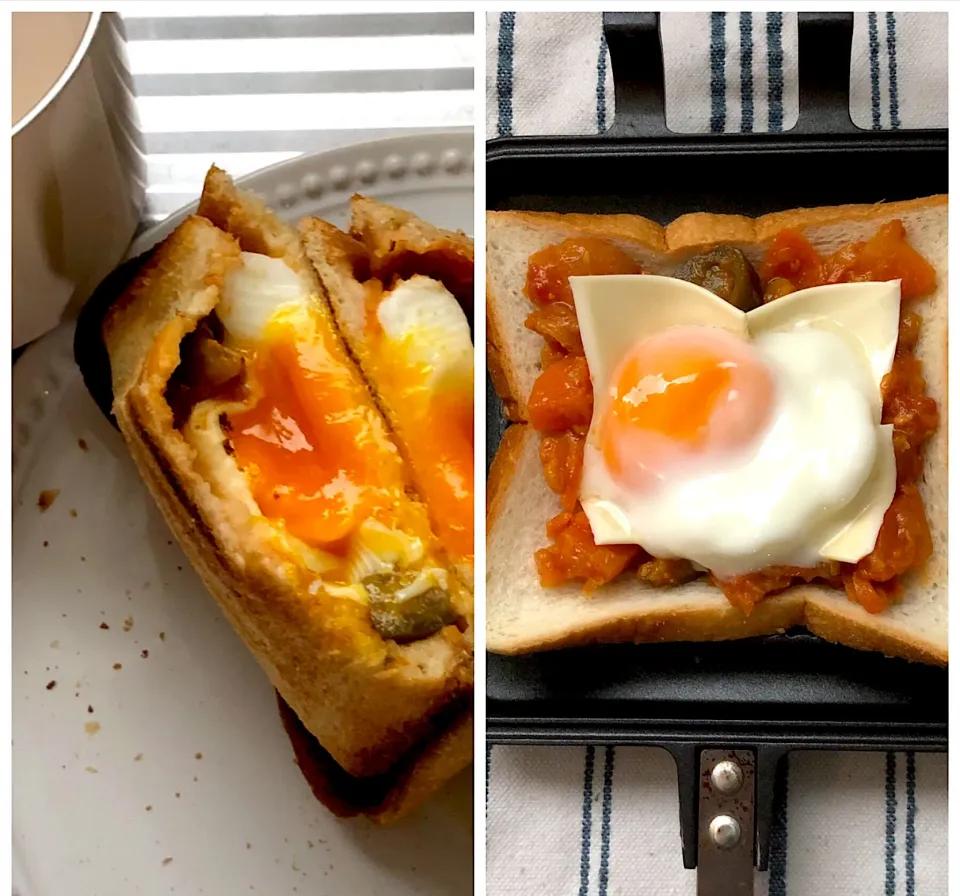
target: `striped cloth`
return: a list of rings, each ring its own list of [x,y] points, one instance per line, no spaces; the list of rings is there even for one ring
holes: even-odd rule
[[[682,867],[676,771],[670,754],[653,748],[488,746],[487,853],[487,896],[527,896],[540,893],[568,896],[695,896],[697,874]],[[791,755],[778,781],[769,871],[756,876],[756,893],[760,896],[942,896],[947,893],[947,756],[942,754],[838,754],[810,752]]]
[[[650,748],[488,747],[487,892],[492,896],[550,893],[584,896],[692,896],[696,890],[695,873],[682,868],[676,772],[669,754]],[[947,759],[945,755],[798,753],[783,765],[779,782],[769,872],[757,875],[757,893],[773,896],[940,896],[947,893]],[[798,116],[796,15],[786,13],[667,13],[662,16],[668,127],[679,132],[779,131],[791,128]],[[602,132],[614,119],[613,86],[599,13],[494,13],[487,16],[487,138],[514,135],[578,135]],[[868,130],[947,126],[947,23],[945,14],[863,13],[856,16],[851,81],[851,118]]]
[[[682,133],[781,131],[791,128],[798,118],[797,14],[779,13],[663,13],[661,19],[665,61],[666,116],[669,129]],[[608,128],[614,117],[613,81],[599,13],[508,13],[488,13],[486,41],[486,131],[488,138],[502,136],[595,134]],[[851,115],[855,124],[866,129],[947,127],[947,13],[856,13],[851,70]]]
[[[324,13],[304,3],[272,2],[259,8],[216,2],[129,2],[118,4],[128,38],[127,50],[147,157],[147,198],[143,225],[154,224],[198,196],[207,167],[214,161],[237,177],[308,152],[423,129],[469,128],[474,124],[474,14],[467,12]]]

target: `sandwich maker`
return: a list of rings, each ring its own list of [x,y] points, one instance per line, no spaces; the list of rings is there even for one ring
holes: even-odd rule
[[[607,645],[514,656],[487,654],[487,744],[642,745],[664,748],[675,757],[678,773],[683,860],[687,868],[698,867],[699,896],[753,892],[753,869],[767,870],[775,804],[784,785],[782,758],[796,750],[946,751],[947,747],[947,671],[831,644],[802,629],[779,635],[734,642]],[[817,13],[799,15],[799,117],[795,128],[783,133],[682,135],[666,129],[663,60],[657,13],[605,13],[604,26],[615,84],[616,116],[611,129],[594,137],[500,138],[487,143],[487,209],[639,214],[665,224],[685,213],[703,211],[756,215],[799,207],[901,200],[948,192],[948,131],[867,131],[854,126],[848,110],[853,14]],[[491,462],[506,426],[503,407],[487,378],[487,465]]]

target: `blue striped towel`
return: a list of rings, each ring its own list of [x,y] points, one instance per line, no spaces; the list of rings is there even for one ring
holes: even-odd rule
[[[488,753],[487,892],[492,896],[550,893],[583,896],[693,896],[696,873],[682,869],[676,771],[669,754],[651,748],[494,747]],[[773,896],[940,896],[947,893],[947,756],[926,754],[799,753],[782,768],[769,872],[757,876],[757,893]],[[796,16],[788,13],[671,13],[662,15],[668,127],[679,132],[777,131],[790,128],[798,117]],[[613,86],[599,13],[493,13],[487,20],[487,136],[596,134],[614,119]],[[856,16],[851,81],[851,115],[858,126],[871,129],[943,127],[947,124],[947,14],[862,13]]]
[[[796,13],[663,13],[661,21],[665,60],[667,127],[678,132],[781,131],[794,126],[798,114]],[[593,134],[608,128],[614,117],[613,83],[599,13],[508,13],[488,13],[486,43],[486,130],[488,138],[500,136]],[[946,127],[948,118],[947,67],[947,13],[856,13],[851,68],[851,116],[858,126],[869,129]]]
[[[487,859],[488,896],[527,896],[540,893],[568,896],[695,896],[696,874],[683,868],[679,824],[676,770],[670,754],[654,748],[488,746]],[[792,753],[778,781],[769,871],[756,876],[756,893],[761,896],[942,896],[947,893],[947,756],[943,754],[821,753]]]

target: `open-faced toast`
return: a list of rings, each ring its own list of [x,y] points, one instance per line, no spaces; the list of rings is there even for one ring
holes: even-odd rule
[[[946,196],[907,202],[794,210],[757,218],[704,214],[685,215],[665,227],[631,215],[604,216],[490,212],[487,219],[488,366],[511,422],[495,459],[488,483],[487,647],[494,652],[515,653],[603,641],[715,640],[773,633],[800,624],[829,640],[931,663],[947,662],[947,305],[948,273]],[[925,447],[923,473],[918,482],[933,539],[933,553],[923,569],[906,576],[904,597],[880,614],[870,614],[840,591],[820,585],[798,585],[760,601],[747,617],[704,579],[661,590],[626,575],[600,587],[588,598],[577,583],[544,589],[539,582],[533,554],[545,543],[544,524],[561,509],[559,499],[546,485],[538,458],[539,435],[529,426],[528,396],[540,371],[542,337],[523,326],[533,306],[524,294],[528,258],[538,250],[569,238],[596,237],[609,241],[638,261],[646,273],[670,276],[689,257],[717,245],[729,244],[741,249],[752,263],[760,263],[773,236],[787,228],[799,230],[821,255],[870,237],[882,223],[901,219],[911,244],[936,269],[937,289],[917,307],[924,319],[915,353],[922,364],[929,393],[940,405],[940,426]]]

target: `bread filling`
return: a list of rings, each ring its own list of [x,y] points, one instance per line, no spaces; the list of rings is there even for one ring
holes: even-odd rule
[[[427,507],[433,527],[457,575],[469,588],[472,584],[474,539],[473,342],[464,296],[472,286],[472,246],[463,235],[430,228],[402,211],[358,201],[354,204],[349,235],[316,218],[301,223],[303,243],[327,293],[340,330],[369,383],[394,433],[411,475],[412,482]]]
[[[167,394],[176,425],[195,452],[197,470],[234,512],[234,527],[288,555],[305,593],[354,602],[365,607],[372,629],[384,639],[403,644],[437,635],[448,625],[466,628],[460,584],[451,581],[439,557],[424,506],[409,496],[403,463],[359,375],[298,275],[282,260],[244,251],[242,268],[228,274],[218,306],[180,344],[180,363],[169,382]]]
[[[921,366],[914,353],[921,321],[912,305],[935,289],[935,270],[909,244],[900,220],[884,224],[870,240],[844,247],[825,259],[817,254],[801,234],[786,229],[773,238],[759,272],[736,247],[721,245],[686,261],[672,275],[699,284],[744,312],[800,289],[832,283],[901,280],[902,303],[899,337],[893,364],[881,381],[882,424],[892,426],[897,472],[896,492],[884,516],[873,549],[856,562],[829,561],[810,568],[778,566],[724,579],[709,570],[705,573],[735,606],[748,613],[762,597],[799,581],[818,581],[840,589],[870,612],[880,612],[901,594],[901,576],[922,565],[932,551],[932,541],[917,483],[923,469],[923,446],[939,425],[937,403],[927,395]],[[526,294],[536,306],[525,325],[545,337],[541,373],[529,397],[530,422],[543,433],[540,452],[546,482],[561,498],[564,511],[546,524],[551,544],[535,553],[539,577],[545,587],[581,580],[589,592],[627,571],[657,588],[673,586],[705,574],[686,559],[653,557],[636,545],[598,544],[579,501],[585,437],[593,414],[594,389],[585,360],[569,276],[642,273],[637,262],[619,248],[600,239],[567,240],[535,253],[528,261]]]
[[[453,295],[437,280],[418,275],[395,283],[392,289],[384,290],[376,279],[366,282],[366,363],[384,401],[396,410],[393,415],[411,465],[414,480],[428,507],[439,538],[453,560],[472,562],[474,534],[473,469],[473,346],[466,316]]]

